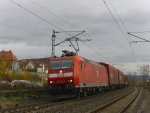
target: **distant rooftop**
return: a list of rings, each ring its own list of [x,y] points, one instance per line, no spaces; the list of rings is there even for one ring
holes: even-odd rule
[[[0,59],[3,60],[7,60],[12,61],[17,60],[17,58],[14,53],[10,50],[8,51],[3,50],[1,51],[0,52]]]

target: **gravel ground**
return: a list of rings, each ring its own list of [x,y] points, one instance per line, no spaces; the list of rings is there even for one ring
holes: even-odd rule
[[[140,102],[139,100],[138,104],[136,108],[135,106],[134,113],[150,113],[150,92],[146,89],[142,89],[142,92]]]
[[[141,88],[141,91],[138,97],[130,107],[125,113],[150,113],[150,91],[146,90],[148,89]]]
[[[126,89],[115,90],[110,92],[104,93],[106,94],[101,94],[101,95],[86,99],[85,99],[78,101],[70,103],[66,103],[66,104],[56,106],[47,108],[45,109],[32,112],[29,113],[84,113],[89,111],[95,108],[107,103],[111,100],[116,98],[126,93],[129,93],[127,92],[133,88],[124,88]]]
[[[140,92],[139,95],[130,106],[127,110],[127,111],[124,112],[127,113],[136,113],[137,112],[137,108],[141,107],[140,106],[140,104],[142,100],[143,93],[141,92],[143,92],[143,88],[140,88]]]
[[[119,113],[125,106],[126,105],[137,95],[138,91],[137,87],[136,90],[131,93],[125,97],[118,101],[114,103],[108,107],[97,113]]]

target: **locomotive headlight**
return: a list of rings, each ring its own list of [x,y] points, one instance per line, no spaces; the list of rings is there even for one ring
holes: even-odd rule
[[[54,81],[50,81],[50,84],[54,83],[52,82]]]
[[[69,81],[72,82],[72,80]]]
[[[62,70],[60,70],[60,73],[62,73]]]

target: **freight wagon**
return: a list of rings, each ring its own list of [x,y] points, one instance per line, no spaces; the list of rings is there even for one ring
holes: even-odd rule
[[[129,84],[128,77],[127,75],[124,75],[124,85],[126,88]]]
[[[98,63],[102,65],[103,65],[107,68],[107,72],[109,80],[107,81],[109,81],[109,85],[110,89],[114,89],[124,87],[125,85],[125,78],[127,83],[128,79],[127,80],[128,77],[124,75],[122,71],[114,67],[109,64],[102,62]]]

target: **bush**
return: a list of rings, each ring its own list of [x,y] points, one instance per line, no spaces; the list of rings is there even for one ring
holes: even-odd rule
[[[1,75],[3,74],[1,72],[0,75],[0,81],[6,81],[10,82],[14,80],[20,80],[35,81],[40,81],[41,79],[39,76],[34,74],[30,72],[15,72],[8,70],[6,71],[5,72],[5,77]],[[3,88],[1,88],[2,86],[0,88],[1,89],[8,89],[4,86]]]
[[[0,90],[10,90],[11,88],[11,83],[8,81],[0,81]]]
[[[11,71],[9,68],[11,67],[8,67],[6,62],[4,60],[0,60],[0,81],[5,81],[10,82],[14,80],[21,80],[36,81],[41,81],[41,79],[37,74],[36,72],[21,71],[16,71],[18,72]],[[0,90],[5,89],[9,89],[9,85],[8,84],[2,85],[0,83]],[[4,82],[1,83],[4,84]]]

